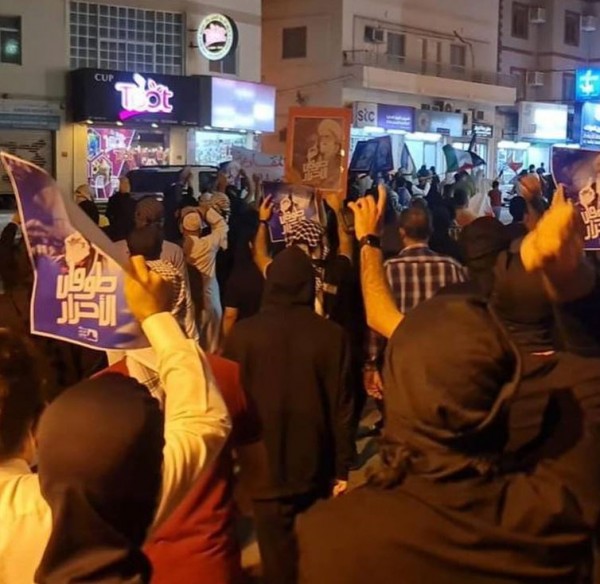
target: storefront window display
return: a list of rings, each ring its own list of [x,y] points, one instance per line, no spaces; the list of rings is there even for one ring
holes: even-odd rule
[[[145,166],[161,166],[169,164],[169,152],[168,135],[159,132],[155,133],[116,127],[118,128],[88,128],[87,141],[88,148],[87,157],[87,169],[88,181],[97,200],[107,200],[118,187],[119,179],[130,171]]]
[[[232,160],[231,148],[236,146],[256,150],[254,136],[249,134],[226,132],[194,131],[190,133],[189,154],[188,159],[192,164],[201,165],[217,166],[223,162],[227,162]]]

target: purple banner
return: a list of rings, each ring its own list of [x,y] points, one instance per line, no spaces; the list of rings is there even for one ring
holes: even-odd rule
[[[265,182],[263,186],[265,196],[271,196],[273,203],[273,214],[269,224],[270,237],[272,242],[285,242],[287,234],[293,232],[294,226],[299,221],[305,219],[319,222],[319,209],[314,189],[300,185],[295,185],[277,182]]]
[[[377,126],[389,130],[405,131],[410,133],[414,132],[415,126],[415,109],[407,106],[399,106],[383,104],[378,104],[377,109],[378,115]]]
[[[572,200],[579,211],[586,227],[585,246],[587,250],[600,250],[600,153],[596,150],[575,149],[567,148],[552,148],[552,173],[555,181],[564,185],[565,195]]]
[[[95,349],[130,349],[147,347],[148,343],[139,326],[127,308],[123,292],[124,276],[123,266],[127,259],[99,228],[76,204],[72,199],[63,195],[54,181],[45,171],[30,163],[5,153],[0,153],[0,158],[10,178],[19,208],[23,232],[34,271],[34,283],[31,304],[31,333],[71,342]]]

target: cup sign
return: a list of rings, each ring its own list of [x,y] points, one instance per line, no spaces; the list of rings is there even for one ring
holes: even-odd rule
[[[197,42],[200,53],[209,60],[214,61],[218,61],[223,59],[234,50],[237,48],[238,38],[238,31],[235,22],[227,16],[220,14],[210,14],[203,19],[198,28],[197,33]]]

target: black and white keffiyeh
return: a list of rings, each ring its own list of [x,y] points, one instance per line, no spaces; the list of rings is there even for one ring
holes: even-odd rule
[[[146,262],[149,269],[158,274],[164,279],[168,281],[171,285],[172,294],[171,299],[171,313],[176,319],[181,326],[185,322],[186,298],[185,284],[182,275],[172,263],[166,260],[158,259],[160,260],[150,260]]]
[[[320,257],[316,258],[312,257],[314,267],[316,274],[316,292],[319,297],[323,289],[324,275],[324,263],[329,253],[329,248],[327,244],[325,228],[320,224],[310,220],[303,219],[296,222],[290,232],[286,234],[286,248],[295,245],[306,245],[311,252],[320,247]]]

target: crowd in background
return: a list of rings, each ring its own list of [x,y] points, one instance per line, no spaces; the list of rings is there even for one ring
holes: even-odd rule
[[[318,193],[322,222],[298,220],[282,244],[272,245],[269,236],[274,201],[262,196],[260,180],[242,173],[231,183],[223,172],[195,188],[188,168],[163,196],[136,197],[125,177],[102,215],[85,184],[74,193],[77,204],[132,261],[125,292],[129,307],[147,335],[151,348],[105,354],[29,334],[32,271],[16,215],[0,236],[0,275],[4,289],[0,311],[0,423],[0,584],[88,582],[244,584],[251,577],[241,568],[239,527],[242,509],[252,515],[266,584],[336,584],[406,582],[501,584],[531,582],[594,582],[596,528],[600,517],[600,377],[597,272],[585,254],[577,213],[540,169],[528,169],[519,178],[508,207],[511,223],[504,225],[504,197],[496,180],[486,189],[481,171],[463,171],[442,181],[434,168],[422,167],[413,178],[402,169],[385,176],[351,175],[346,194]],[[349,491],[348,474],[363,464],[355,443],[364,435],[380,435],[380,447],[362,487]],[[374,425],[361,426],[366,399],[379,411]]]

